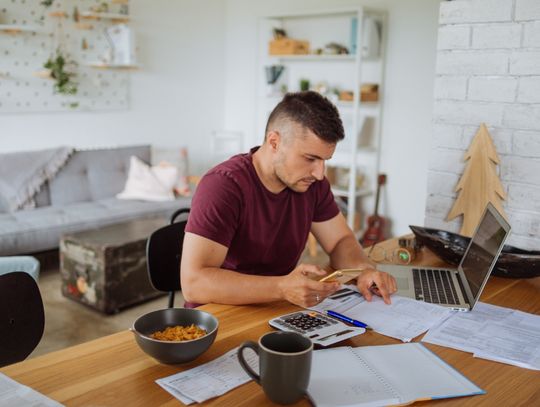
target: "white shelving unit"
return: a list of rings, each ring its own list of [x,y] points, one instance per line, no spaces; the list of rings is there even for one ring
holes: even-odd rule
[[[385,11],[361,7],[301,12],[264,17],[259,20],[259,46],[257,100],[257,117],[255,134],[259,134],[265,127],[269,114],[283,97],[283,86],[290,92],[300,91],[300,79],[309,79],[312,90],[318,83],[325,82],[329,88],[354,92],[353,101],[340,101],[330,93],[326,94],[338,108],[345,127],[346,138],[338,144],[333,157],[326,165],[349,169],[348,189],[333,188],[334,195],[346,197],[348,204],[348,224],[352,229],[360,206],[365,213],[372,213],[379,169],[382,98],[384,94],[385,38],[387,18]],[[269,43],[273,38],[273,28],[284,29],[289,39],[310,41],[310,55],[269,55]],[[311,53],[315,49],[325,49],[325,45],[334,42],[351,49],[351,44],[356,43],[356,50],[348,54],[331,55],[325,54],[319,55]],[[375,102],[360,102],[360,86],[364,83],[377,83],[379,87],[379,100]],[[285,67],[275,84],[269,85],[266,80],[265,67],[276,65]],[[366,36],[375,34],[366,28],[373,28],[373,21],[378,32],[378,53],[365,49],[374,43]],[[363,173],[363,185],[357,186],[356,175],[360,167]],[[356,30],[352,20],[356,18]],[[359,236],[362,230],[356,230]]]

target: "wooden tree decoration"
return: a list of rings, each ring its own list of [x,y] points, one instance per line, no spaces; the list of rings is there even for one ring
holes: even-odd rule
[[[500,161],[487,128],[485,124],[482,124],[473,141],[463,161],[470,160],[455,190],[456,193],[461,191],[448,216],[447,222],[463,213],[463,224],[460,234],[469,237],[473,235],[488,202],[492,203],[501,214],[505,216],[502,206],[501,199],[508,200],[496,170],[496,164],[500,165]]]

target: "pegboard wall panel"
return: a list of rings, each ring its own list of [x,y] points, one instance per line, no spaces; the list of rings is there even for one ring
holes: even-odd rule
[[[91,67],[91,65],[103,60],[111,47],[104,30],[118,23],[114,18],[83,19],[82,14],[102,5],[102,0],[53,0],[50,9],[42,6],[43,0],[2,0],[0,4],[0,113],[18,113],[96,110],[127,110],[129,103],[129,70],[113,68],[109,69]],[[54,92],[55,80],[49,77],[38,76],[49,72],[43,67],[52,55],[56,58],[56,48],[60,45],[67,50],[68,59],[77,62],[68,69],[77,74],[73,81],[79,84],[76,95],[65,95]],[[128,3],[118,4],[108,3],[107,15],[114,15],[128,9]],[[65,16],[55,17],[50,14],[65,12]]]

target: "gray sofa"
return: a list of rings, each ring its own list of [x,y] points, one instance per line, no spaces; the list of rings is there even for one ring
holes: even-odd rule
[[[60,236],[65,233],[100,227],[142,217],[158,215],[168,217],[177,209],[191,206],[191,198],[187,197],[178,198],[174,201],[157,202],[116,199],[115,195],[123,190],[127,177],[131,155],[135,155],[147,163],[151,161],[151,146],[136,146],[107,149],[75,151],[66,164],[51,181],[46,183],[36,197],[36,207],[32,209],[25,209],[12,212],[0,209],[0,256],[36,253],[58,248]]]

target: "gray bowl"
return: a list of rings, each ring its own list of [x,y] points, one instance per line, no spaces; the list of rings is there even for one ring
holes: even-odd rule
[[[137,343],[144,352],[160,363],[168,365],[176,365],[188,363],[193,361],[207,350],[211,346],[215,339],[217,334],[219,324],[216,317],[206,312],[197,309],[181,308],[172,308],[154,311],[141,316],[133,323],[133,329]],[[166,328],[180,325],[186,327],[192,324],[206,330],[207,334],[203,337],[194,340],[174,342],[157,340],[148,336],[158,331],[162,331]]]

